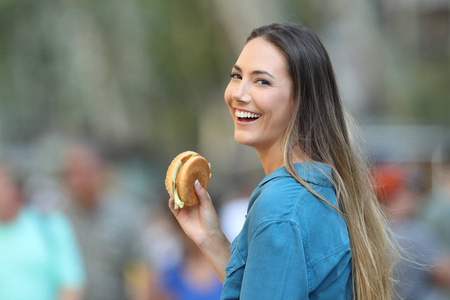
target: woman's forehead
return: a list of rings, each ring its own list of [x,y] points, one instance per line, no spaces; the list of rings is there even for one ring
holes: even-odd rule
[[[286,61],[284,56],[282,52],[275,46],[273,44],[262,38],[256,38],[249,41],[244,47],[236,63],[236,65],[241,68],[243,72],[251,72],[255,70],[263,70],[268,72],[272,74],[280,74],[285,73],[286,67]]]

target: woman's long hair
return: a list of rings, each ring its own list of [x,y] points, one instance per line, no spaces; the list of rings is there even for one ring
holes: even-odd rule
[[[327,53],[319,39],[311,30],[297,23],[277,23],[254,29],[246,42],[258,37],[262,38],[276,46],[284,54],[287,64],[287,70],[293,81],[293,94],[296,106],[285,135],[284,152],[285,165],[290,174],[306,188],[327,204],[332,205],[314,192],[295,170],[294,165],[295,154],[299,151],[309,160],[324,163],[332,167],[332,181],[337,194],[338,211],[345,219],[349,233],[352,261],[353,299],[391,299],[393,292],[390,275],[392,270],[389,256],[391,245],[387,232],[387,225],[373,191],[367,163],[360,150],[355,144],[355,140],[350,138],[349,129],[350,121],[343,109],[333,69]]]

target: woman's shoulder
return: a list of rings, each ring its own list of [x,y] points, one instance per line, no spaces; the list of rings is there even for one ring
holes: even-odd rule
[[[268,175],[258,186],[255,190],[250,200],[249,209],[249,213],[252,209],[259,211],[265,215],[275,215],[281,213],[285,218],[287,212],[292,213],[298,211],[322,209],[322,202],[307,188],[290,175],[287,170],[283,167]],[[321,164],[309,164],[304,163],[295,165],[298,174],[312,190],[331,203],[335,204],[335,193],[331,182],[329,179],[330,170],[328,166]]]
[[[248,213],[248,217],[250,217],[250,224],[253,229],[260,227],[263,223],[274,222],[288,222],[295,226],[299,227],[306,241],[315,244],[316,242],[320,243],[321,237],[333,236],[338,236],[340,241],[329,242],[333,243],[336,242],[335,246],[348,243],[348,234],[345,221],[335,208],[324,202],[296,180],[286,170],[280,170],[279,174],[274,174],[260,184],[251,198]],[[300,166],[296,165],[297,172],[311,189],[332,205],[336,205],[336,197],[334,189],[329,179],[330,170],[328,166],[320,164],[320,171],[304,164]]]
[[[304,186],[292,178],[279,178],[265,185],[259,192],[255,199],[252,199],[249,207],[249,213],[254,213],[259,219],[263,221],[268,219],[281,221],[285,220],[300,225],[304,223],[314,222],[318,221],[316,215],[324,216],[336,213],[334,209],[320,199]],[[330,187],[317,186],[307,183],[311,189],[332,205],[336,205],[336,198],[334,189]]]

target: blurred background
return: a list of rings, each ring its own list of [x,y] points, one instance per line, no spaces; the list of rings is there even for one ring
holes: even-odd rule
[[[1,0],[0,8],[0,143],[2,152],[10,154],[25,167],[47,172],[58,168],[59,147],[71,138],[86,137],[101,142],[110,157],[136,176],[147,176],[137,188],[138,180],[131,180],[137,189],[145,189],[145,196],[162,187],[162,178],[167,164],[174,155],[187,148],[201,151],[212,163],[214,175],[221,180],[211,180],[211,192],[222,194],[227,191],[230,174],[261,170],[253,150],[237,145],[233,138],[233,126],[223,98],[229,72],[252,28],[270,22],[288,20],[301,21],[319,34],[331,56],[346,105],[361,126],[367,130],[366,139],[369,147],[384,143],[380,149],[387,153],[406,150],[409,155],[401,154],[399,159],[424,160],[430,159],[432,147],[448,132],[450,104],[450,45],[449,0],[440,0],[288,1],[166,1],[151,0],[147,1],[15,1]]]
[[[184,150],[195,150],[207,158],[213,167],[209,191],[217,208],[224,210],[223,220],[242,210],[240,205],[230,206],[231,200],[244,200],[265,175],[254,151],[236,143],[233,137],[233,125],[223,98],[230,71],[252,28],[273,22],[289,20],[303,22],[320,36],[331,57],[345,104],[360,126],[363,145],[374,163],[399,166],[408,170],[407,177],[415,175],[415,203],[428,204],[433,192],[443,186],[445,158],[445,141],[450,140],[450,0],[444,0],[294,0],[256,0],[202,1],[196,0],[62,1],[0,0],[0,157],[18,171],[28,198],[42,206],[55,206],[64,184],[68,153],[74,144],[95,144],[96,154],[108,168],[108,175],[116,188],[126,192],[148,221],[147,240],[150,264],[154,267],[161,256],[181,243],[183,239],[169,240],[155,246],[155,236],[161,238],[170,226],[159,213],[165,213],[167,197],[164,187],[166,169],[173,157]]]

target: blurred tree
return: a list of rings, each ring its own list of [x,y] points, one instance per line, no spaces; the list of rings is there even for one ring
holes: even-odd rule
[[[380,4],[380,26],[385,34],[386,42],[390,47],[393,58],[386,77],[385,88],[387,92],[383,101],[385,114],[389,116],[390,122],[397,122],[409,124],[425,124],[450,125],[450,118],[448,113],[450,108],[450,8],[448,0],[412,1],[397,1],[377,0]]]
[[[45,0],[39,2],[22,0],[3,4],[0,8],[0,59],[1,135],[8,140],[26,140],[50,130],[60,130],[75,134],[90,134],[113,145],[143,143],[150,147],[176,141],[186,147],[194,147],[196,143],[196,116],[212,90],[216,90],[219,83],[223,83],[223,63],[229,50],[221,32],[221,27],[212,18],[207,8],[201,7],[194,1],[79,1],[59,1]]]

